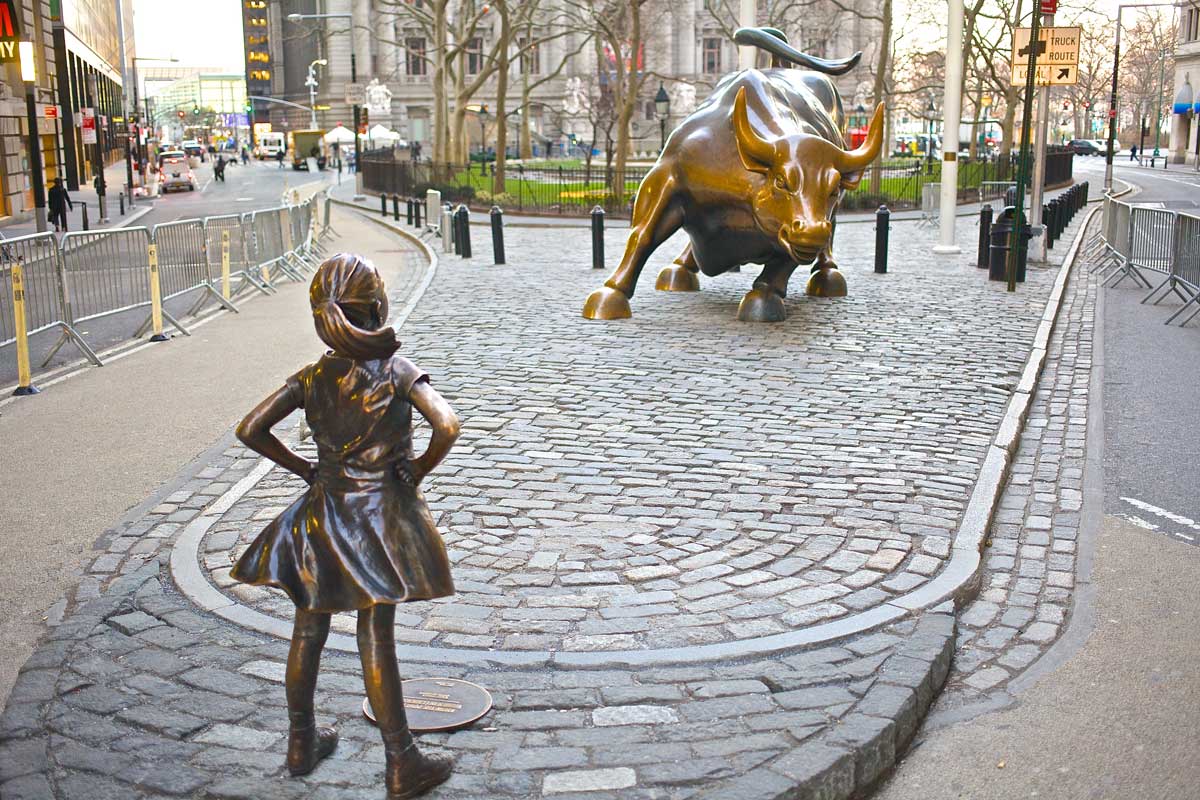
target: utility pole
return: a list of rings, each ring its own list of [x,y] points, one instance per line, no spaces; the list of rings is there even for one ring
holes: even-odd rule
[[[72,191],[78,191],[80,170],[78,162],[77,137],[75,121],[76,112],[71,101],[72,93],[64,24],[62,19],[61,0],[50,0],[52,32],[57,88],[56,103],[61,107],[63,139],[68,137],[72,140],[63,146],[67,188]]]
[[[1044,85],[1038,88],[1036,128],[1034,148],[1034,162],[1030,198],[1029,221],[1035,230],[1042,224],[1042,214],[1045,178],[1048,118],[1050,111],[1049,85]],[[1034,260],[1041,262],[1046,260],[1046,250],[1045,233],[1030,241],[1036,249]],[[1054,23],[1054,13],[1043,14],[1042,21],[1043,27],[1052,28]],[[1037,42],[1031,38],[1031,48],[1037,48]],[[1054,2],[1049,8],[1057,8]]]
[[[361,190],[361,181],[359,177],[361,151],[360,130],[361,109],[360,104],[355,103],[353,107],[354,145],[355,193],[352,199],[357,202],[366,198]],[[357,86],[357,66],[356,57],[352,45],[351,52],[351,83]]]
[[[1009,241],[1009,249],[1006,268],[1007,291],[1015,293],[1020,251],[1023,249],[1024,242],[1023,238],[1026,221],[1024,211],[1024,197],[1029,179],[1030,142],[1032,115],[1032,103],[1035,85],[1037,58],[1039,51],[1038,43],[1040,39],[1040,9],[1035,8],[1031,16],[1030,52],[1025,85],[1023,108],[1022,131],[1017,180],[1013,226]]]
[[[122,81],[121,106],[124,130],[126,173],[127,178],[126,195],[133,204],[133,173],[130,134],[133,114],[136,110],[136,106],[130,107],[129,77],[124,29],[123,10],[123,0],[115,0],[115,6],[119,53]]]
[[[948,32],[946,48],[946,70],[943,107],[942,164],[940,191],[940,231],[939,242],[932,251],[938,254],[956,254],[961,251],[955,240],[955,228],[957,205],[957,160],[962,103],[962,41],[964,21],[963,0],[947,0],[948,10]]]
[[[99,97],[97,78],[94,73],[89,75],[87,80],[89,97],[89,103],[95,114],[95,121],[96,141],[93,160],[100,219],[101,223],[108,223],[103,151],[104,143],[104,127],[101,123],[100,109],[98,105]]]

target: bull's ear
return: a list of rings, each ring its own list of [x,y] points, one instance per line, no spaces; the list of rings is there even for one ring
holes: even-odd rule
[[[751,124],[747,114],[746,90],[744,86],[738,89],[733,106],[732,121],[735,140],[739,155],[746,170],[762,173],[767,173],[774,164],[776,157],[774,145],[768,140],[761,137]]]
[[[843,173],[839,183],[839,187],[844,190],[853,190],[858,186],[865,173],[865,169],[853,172]]]

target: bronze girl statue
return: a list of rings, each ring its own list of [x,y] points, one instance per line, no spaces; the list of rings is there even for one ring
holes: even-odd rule
[[[447,780],[453,767],[450,758],[421,755],[408,728],[394,644],[395,604],[452,595],[454,590],[446,551],[418,486],[448,453],[460,431],[455,413],[414,364],[395,353],[399,345],[393,328],[385,326],[387,301],[382,280],[372,264],[355,255],[339,254],[322,263],[310,286],[310,301],[317,333],[330,351],[291,377],[243,420],[236,433],[247,446],[304,479],[310,488],[256,538],[231,572],[238,581],[281,587],[297,605],[286,675],[286,693],[290,722],[287,767],[292,775],[307,774],[337,746],[336,730],[315,725],[313,701],[320,656],[333,612],[358,610],[357,636],[366,690],[381,730],[386,756],[386,783],[389,800],[414,797]],[[298,408],[303,408],[317,447],[316,465],[286,447],[270,430]],[[430,424],[433,433],[425,454],[414,458],[410,423],[414,406]]]

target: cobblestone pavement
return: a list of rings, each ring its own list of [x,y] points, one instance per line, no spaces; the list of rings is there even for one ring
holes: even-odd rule
[[[459,769],[435,797],[775,798],[789,795],[844,798],[873,784],[906,745],[949,670],[956,625],[948,603],[916,615],[888,613],[895,597],[927,582],[942,566],[980,464],[1018,379],[1054,273],[1037,269],[1014,296],[965,263],[926,255],[932,234],[901,224],[893,227],[892,275],[870,274],[870,228],[840,231],[838,248],[852,296],[844,300],[789,299],[790,320],[772,328],[737,324],[732,317],[749,273],[708,281],[699,295],[663,295],[643,286],[628,322],[597,324],[578,319],[582,299],[603,277],[586,269],[585,234],[510,229],[507,268],[443,257],[435,282],[403,329],[404,350],[427,369],[464,418],[464,442],[431,480],[427,495],[454,556],[457,598],[401,608],[398,630],[405,676],[460,676],[493,690],[496,709],[468,731],[421,737],[454,753]],[[262,614],[286,630],[287,607],[269,592],[227,586],[229,559],[300,488],[232,442],[161,505],[112,529],[71,610],[25,666],[0,723],[0,794],[5,798],[360,797],[368,787],[381,796],[382,748],[362,716],[358,661],[331,637],[318,690],[317,708],[337,721],[343,738],[336,755],[305,779],[283,778],[285,640],[236,624]],[[875,631],[756,657],[751,645],[765,636],[882,610]],[[197,558],[226,604],[219,619],[179,592],[166,568]],[[646,284],[675,252],[671,242],[647,269]],[[713,643],[727,646],[721,658],[684,658]],[[963,250],[971,252],[974,229],[962,226]]]
[[[1007,483],[995,515],[984,555],[981,594],[959,614],[954,667],[937,707],[941,710],[1003,696],[1007,685],[1055,643],[1069,619],[1076,573],[1077,542],[1080,529],[1097,279],[1082,256],[1066,291],[1056,327],[1050,340],[1049,357],[1038,384]]]

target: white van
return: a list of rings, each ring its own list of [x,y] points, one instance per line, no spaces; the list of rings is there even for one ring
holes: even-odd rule
[[[280,132],[268,132],[259,135],[255,153],[256,157],[260,159],[272,159],[276,158],[279,152],[286,152],[286,137],[284,133]]]
[[[172,150],[159,153],[159,169],[160,191],[164,194],[173,189],[185,189],[189,191],[196,191],[196,181],[188,161],[188,157],[182,150]]]

